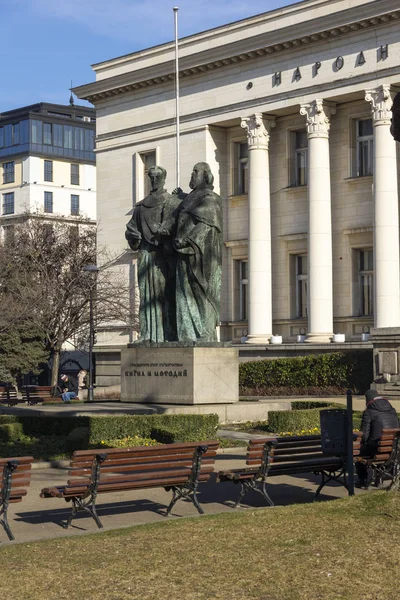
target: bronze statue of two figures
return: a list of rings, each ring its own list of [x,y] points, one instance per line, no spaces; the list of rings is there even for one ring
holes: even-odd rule
[[[140,324],[140,342],[158,343],[169,342],[217,342],[217,327],[219,323],[222,250],[222,208],[220,196],[213,191],[213,177],[208,163],[199,163],[194,166],[189,186],[192,191],[187,195],[179,188],[170,195],[164,187],[167,173],[162,167],[156,166],[149,169],[151,193],[135,206],[132,217],[127,226],[125,235],[131,249],[138,252],[138,278],[140,298],[139,320]]]

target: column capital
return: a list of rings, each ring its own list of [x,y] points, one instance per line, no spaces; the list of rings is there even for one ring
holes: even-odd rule
[[[377,88],[365,91],[365,100],[371,104],[372,117],[373,121],[373,125],[382,124],[390,125],[392,114],[391,107],[392,109],[393,99],[395,92],[391,90],[391,86],[388,84],[383,84]]]
[[[302,104],[300,108],[300,114],[306,116],[307,124],[307,133],[309,138],[314,137],[329,137],[330,121],[331,115],[336,113],[336,109],[335,104],[326,102],[321,99],[316,99],[309,103]]]
[[[262,113],[255,113],[254,115],[241,119],[241,127],[246,130],[249,148],[250,149],[258,148],[268,150],[269,147],[270,133],[271,128],[275,126],[275,118],[264,118]]]

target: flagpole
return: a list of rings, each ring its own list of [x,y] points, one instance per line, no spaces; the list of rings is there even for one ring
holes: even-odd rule
[[[175,36],[175,91],[176,113],[176,188],[180,187],[180,119],[179,96],[179,67],[178,44],[178,7],[173,7],[174,14]]]

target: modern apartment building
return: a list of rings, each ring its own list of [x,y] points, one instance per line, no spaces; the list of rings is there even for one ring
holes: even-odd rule
[[[59,218],[77,220],[82,217],[96,222],[96,172],[94,148],[95,126],[95,112],[92,108],[80,106],[40,103],[8,111],[0,114],[0,182],[2,235],[15,219],[23,213],[45,213],[50,220]]]
[[[95,128],[95,110],[90,107],[44,103],[39,103],[8,111],[0,114],[0,237],[5,240],[12,231],[13,224],[22,216],[40,214],[50,221],[59,220],[68,221],[74,226],[80,223],[96,225],[96,169],[94,148]],[[88,363],[87,353],[76,351],[73,339],[65,344],[61,362],[62,369],[67,372],[77,372],[82,367],[87,369]],[[39,381],[47,384],[48,374],[45,370]],[[36,377],[29,381],[37,383]]]
[[[181,186],[186,192],[194,163],[208,161],[215,177],[214,187],[224,201],[224,246],[221,321],[221,338],[253,345],[256,356],[264,356],[274,334],[283,338],[282,352],[299,352],[293,343],[304,333],[308,346],[328,351],[334,334],[344,334],[346,343],[359,344],[369,327],[400,326],[398,183],[399,147],[390,134],[392,97],[400,90],[399,0],[305,0],[299,3],[180,39]],[[74,89],[78,96],[96,105],[97,121],[98,214],[104,224],[100,240],[117,253],[126,249],[124,229],[134,206],[145,195],[146,171],[155,162],[168,170],[167,189],[175,189],[175,139],[174,46],[172,42],[94,65],[96,82]],[[128,332],[98,333],[98,350],[111,362],[121,344],[128,341]],[[126,250],[126,277],[131,277],[136,259]]]

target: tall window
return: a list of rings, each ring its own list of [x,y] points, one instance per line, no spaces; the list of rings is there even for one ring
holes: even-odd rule
[[[43,144],[50,145],[52,145],[53,141],[52,130],[52,124],[48,123],[43,123]]]
[[[248,261],[242,260],[244,261],[239,261],[239,314],[240,320],[248,320]]]
[[[48,160],[44,160],[44,181],[51,182],[53,181],[53,161]]]
[[[292,132],[294,133],[294,144],[295,148],[294,161],[294,185],[298,186],[302,186],[307,184],[307,167],[308,145],[307,132],[304,130]]]
[[[79,195],[71,195],[71,215],[75,215],[75,216],[79,215]]]
[[[363,316],[372,315],[374,311],[373,302],[373,287],[374,283],[373,260],[373,250],[371,249],[359,250],[359,288],[360,310],[360,315]]]
[[[10,193],[7,193],[3,194],[3,200],[2,213],[3,215],[14,214],[14,192]]]
[[[156,165],[156,155],[155,151],[145,153],[141,153],[140,156],[142,160],[143,166],[143,174],[144,192],[144,196],[147,196],[150,192],[151,188],[151,184],[148,175],[149,170],[151,167]]]
[[[3,163],[3,184],[15,182],[15,166],[14,162],[6,162],[8,163]]]
[[[235,171],[234,189],[233,187],[234,194],[240,195],[241,194],[248,194],[249,180],[249,176],[248,171],[249,163],[248,146],[247,142],[239,142],[235,144],[234,152],[235,154],[235,166],[234,173]]]
[[[79,164],[71,164],[71,184],[74,185],[79,185]]]
[[[295,257],[296,265],[295,264],[296,271],[296,318],[305,318],[308,316],[307,297],[308,275],[307,259],[307,255],[299,255]]]
[[[53,193],[51,192],[46,192],[45,190],[44,195],[44,212],[47,213],[53,213]]]
[[[356,120],[356,175],[360,177],[363,176],[372,175],[373,171],[373,159],[374,155],[372,119],[367,119]]]

